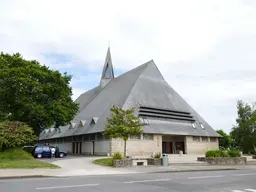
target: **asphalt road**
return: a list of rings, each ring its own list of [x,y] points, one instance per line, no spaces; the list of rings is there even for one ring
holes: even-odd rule
[[[111,192],[166,192],[181,192],[185,191],[194,192],[256,192],[256,169],[250,170],[220,171],[203,172],[173,173],[138,174],[116,175],[88,176],[57,178],[44,178],[4,180],[0,180],[0,192],[85,192],[83,191],[98,192],[104,191]]]

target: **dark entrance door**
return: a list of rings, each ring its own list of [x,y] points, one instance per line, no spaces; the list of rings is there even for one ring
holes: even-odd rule
[[[183,151],[184,155],[185,153],[185,151],[184,142],[176,142],[175,145],[176,151],[179,152],[179,151]]]
[[[79,142],[79,154],[82,154],[82,142]]]
[[[169,150],[170,148],[169,154],[173,154],[173,143],[171,142],[169,142]]]
[[[78,153],[79,147],[78,149],[79,146],[77,142],[76,141],[75,146],[76,148],[75,153],[78,154]]]
[[[167,153],[166,150],[166,142],[162,142],[162,151],[163,153]]]
[[[92,141],[92,155],[95,155],[95,143],[96,142]]]
[[[75,154],[76,148],[76,143],[74,141],[72,144],[72,153]]]
[[[163,153],[172,154],[173,153],[173,149],[172,142],[162,142],[162,149]]]
[[[72,153],[75,154],[81,154],[82,152],[82,142],[73,142],[72,145]]]

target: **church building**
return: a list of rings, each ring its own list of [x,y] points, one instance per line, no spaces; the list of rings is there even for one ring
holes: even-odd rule
[[[206,150],[219,148],[218,140],[220,136],[165,80],[153,60],[139,66],[119,76],[115,77],[111,58],[110,49],[108,48],[107,54],[100,81],[98,86],[80,95],[76,101],[79,105],[79,111],[70,124],[62,127],[58,130],[53,128],[45,129],[40,135],[39,139],[41,143],[47,142],[53,145],[58,145],[60,149],[68,151],[69,153],[91,155],[106,155],[124,151],[124,142],[120,139],[110,139],[102,135],[107,123],[107,117],[110,117],[110,109],[113,104],[123,109],[136,108],[136,113],[143,122],[148,123],[143,128],[143,134],[132,137],[127,141],[127,156],[150,156],[154,153],[161,152],[159,153],[176,154],[180,153],[189,154],[203,154]]]

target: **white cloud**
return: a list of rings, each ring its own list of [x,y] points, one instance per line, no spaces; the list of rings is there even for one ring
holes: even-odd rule
[[[162,0],[158,1],[144,0],[137,1],[133,0],[125,1],[111,0],[107,1],[101,0],[90,1],[86,0],[46,0],[42,1],[26,0],[21,1],[15,0],[1,1],[0,12],[0,50],[7,52],[21,52],[25,58],[35,59],[55,69],[68,68],[70,73],[76,73],[76,69],[84,67],[88,70],[94,72],[91,76],[85,75],[79,79],[76,75],[72,82],[74,90],[74,98],[85,90],[89,89],[98,76],[94,74],[101,69],[104,61],[108,43],[110,39],[113,63],[116,70],[128,70],[151,59],[155,61],[167,81],[215,128],[222,128],[228,131],[234,122],[236,111],[236,100],[243,99],[249,102],[253,102],[255,97],[254,90],[255,86],[256,60],[254,55],[256,50],[256,5],[254,1],[226,0],[210,0],[178,1]],[[70,60],[64,64],[60,61],[56,61],[44,55],[46,53],[54,53],[70,56]]]

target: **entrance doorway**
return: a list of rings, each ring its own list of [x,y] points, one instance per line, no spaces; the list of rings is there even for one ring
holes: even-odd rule
[[[73,142],[72,145],[72,153],[75,154],[82,154],[82,142]]]
[[[185,153],[185,149],[184,142],[176,142],[175,145],[175,147],[178,154],[180,151],[184,151],[182,152]]]
[[[172,154],[173,152],[173,143],[171,142],[164,142],[163,141],[162,146],[163,153]]]
[[[184,153],[182,154],[186,154],[186,153],[185,136],[171,135],[163,135],[162,138],[162,151],[163,153],[172,154],[179,154],[181,150]]]
[[[95,141],[92,141],[92,155],[95,155]]]

